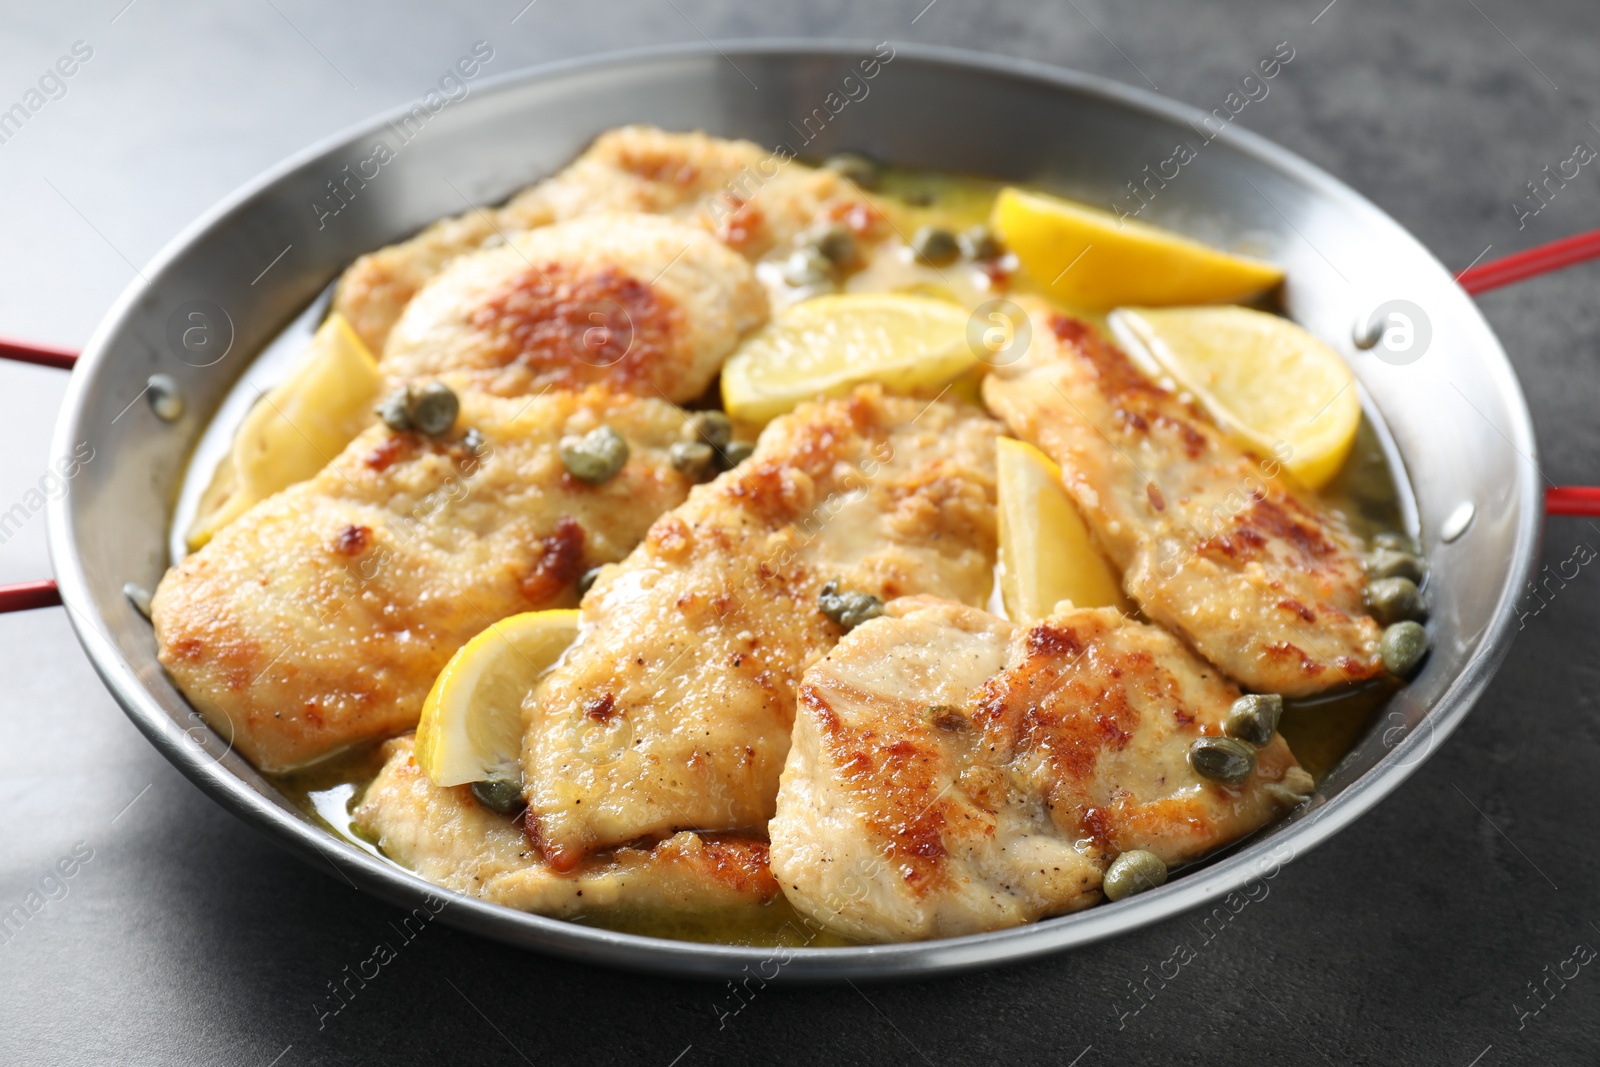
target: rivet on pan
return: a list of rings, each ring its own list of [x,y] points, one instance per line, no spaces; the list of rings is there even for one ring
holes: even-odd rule
[[[1352,328],[1352,339],[1355,346],[1359,349],[1365,351],[1375,347],[1384,334],[1384,325],[1381,319],[1375,319],[1372,315],[1364,318],[1358,318]]]
[[[182,416],[184,409],[184,402],[175,380],[167,374],[157,374],[150,377],[147,383],[147,395],[152,410],[160,420],[172,423]]]
[[[1456,507],[1444,521],[1441,527],[1441,540],[1445,543],[1453,542],[1463,535],[1473,522],[1476,512],[1475,505],[1469,501],[1464,501]]]
[[[132,605],[146,620],[150,620],[152,611],[151,606],[152,594],[142,586],[129,582],[124,585],[122,591],[124,595]]]

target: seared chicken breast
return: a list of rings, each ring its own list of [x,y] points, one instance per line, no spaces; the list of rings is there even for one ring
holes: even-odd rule
[[[548,863],[568,871],[591,852],[628,842],[659,839],[681,829],[760,832],[770,818],[793,721],[795,687],[807,666],[831,647],[843,631],[818,608],[824,583],[885,598],[924,591],[968,603],[982,603],[989,593],[995,544],[995,423],[969,406],[885,396],[877,387],[863,387],[847,398],[804,405],[766,428],[751,459],[704,487],[654,525],[645,541],[619,566],[605,568],[583,602],[579,638],[529,702],[523,767],[530,822]]]
[[[803,675],[794,733],[770,828],[772,869],[795,908],[841,934],[870,942],[953,936],[1007,927],[1096,904],[1104,870],[1118,854],[1135,849],[1151,850],[1169,865],[1190,861],[1261,826],[1311,792],[1312,782],[1278,735],[1259,753],[1253,777],[1235,787],[1198,777],[1185,758],[1197,737],[1220,734],[1237,689],[1165,631],[1104,609],[1068,610],[1024,628],[976,609],[927,597],[908,597],[888,604],[887,616],[861,625]]]
[[[1122,576],[1124,588],[1149,618],[1178,632],[1211,662],[1250,690],[1301,696],[1380,675],[1379,628],[1365,610],[1365,575],[1356,541],[1339,515],[1293,482],[1274,459],[1259,457],[1230,440],[1198,407],[1151,381],[1117,348],[1084,323],[1034,303],[1031,349],[1016,365],[995,370],[985,381],[984,400],[1017,436],[1038,446],[1061,466],[1063,483]]]
[[[686,499],[691,482],[672,467],[666,451],[683,430],[683,412],[667,402],[592,391],[507,400],[460,390],[461,412],[453,431],[439,440],[372,426],[318,474],[258,504],[168,571],[152,601],[161,661],[196,708],[261,770],[277,773],[355,742],[389,736],[414,726],[434,678],[457,649],[489,624],[515,612],[576,604],[575,580],[588,568],[625,557],[658,516]],[[595,487],[566,474],[557,445],[564,434],[585,432],[607,424],[627,440],[632,454],[618,475]]]
[[[604,133],[578,159],[556,175],[521,192],[500,208],[475,208],[431,225],[414,238],[359,258],[341,278],[334,302],[374,353],[383,351],[390,330],[413,295],[456,257],[550,223],[591,214],[633,212],[677,215],[709,232],[744,257],[754,259],[820,221],[843,221],[862,234],[880,227],[878,213],[854,185],[830,171],[810,168],[751,142],[714,138],[701,133],[671,133],[647,126],[627,126]]]
[[[615,391],[685,401],[703,394],[742,335],[765,322],[768,300],[750,265],[700,227],[654,215],[594,215],[513,236],[507,245],[462,255],[448,266],[413,298],[390,334],[379,365],[388,378],[400,382],[451,371],[481,389],[507,396],[600,383]]]
[[[387,856],[437,885],[511,908],[561,918],[592,916],[610,911],[693,913],[769,901],[780,892],[768,868],[767,846],[762,840],[703,836],[683,831],[650,848],[623,848],[589,858],[568,873],[557,873],[543,862],[524,833],[519,820],[484,808],[466,786],[435,787],[413,759],[413,739],[409,734],[384,745],[385,764],[353,813],[353,823],[374,840]]]

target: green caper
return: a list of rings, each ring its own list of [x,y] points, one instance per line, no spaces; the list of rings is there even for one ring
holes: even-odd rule
[[[977,225],[964,232],[959,239],[962,254],[975,261],[986,261],[998,258],[1004,254],[1004,248],[989,226]]]
[[[438,436],[446,433],[453,427],[459,412],[459,399],[450,387],[441,382],[433,381],[411,391],[409,411],[410,420],[415,429],[428,436]]]
[[[857,256],[857,247],[855,238],[847,227],[837,224],[831,224],[811,236],[810,242],[835,270],[846,267],[854,262]]]
[[[603,569],[603,565],[594,567],[586,571],[579,577],[576,587],[577,592],[580,597],[586,596],[595,583]]]
[[[1418,557],[1407,552],[1401,552],[1388,549],[1380,549],[1369,556],[1367,566],[1368,575],[1374,579],[1397,577],[1406,578],[1413,582],[1421,582],[1424,574],[1422,563]]]
[[[472,783],[471,790],[476,799],[484,806],[502,815],[514,815],[527,807],[520,783],[506,779],[491,779]]]
[[[863,189],[870,190],[877,188],[880,180],[880,170],[877,164],[864,156],[854,153],[838,153],[825,160],[824,167],[847,179]]]
[[[1284,706],[1283,698],[1277,694],[1246,694],[1235,701],[1226,717],[1224,729],[1227,736],[1260,748],[1270,743],[1276,731]]]
[[[407,432],[413,429],[410,414],[410,389],[404,386],[387,395],[377,407],[376,413],[381,421],[394,432]]]
[[[689,415],[684,425],[683,436],[690,440],[698,440],[714,448],[725,446],[732,438],[733,427],[730,419],[724,412],[714,410],[697,412]]]
[[[911,246],[917,261],[924,264],[935,266],[942,266],[953,262],[960,254],[960,247],[955,235],[948,230],[940,227],[925,226],[917,230],[912,239]]]
[[[864,622],[883,614],[883,603],[877,596],[859,592],[839,592],[837,581],[830,581],[824,585],[819,595],[819,608],[824,615],[848,632]]]
[[[580,437],[568,435],[560,441],[560,454],[564,466],[573,477],[592,485],[602,484],[622,470],[630,453],[625,439],[609,426],[603,425]]]
[[[1167,878],[1167,866],[1155,853],[1144,850],[1132,850],[1121,854],[1107,868],[1102,881],[1102,890],[1107,898],[1115,902],[1137,893],[1163,885]]]
[[[1381,623],[1386,625],[1404,620],[1421,620],[1427,618],[1427,610],[1424,598],[1413,581],[1403,577],[1390,577],[1372,581],[1367,587],[1367,599],[1373,616]]]
[[[1372,543],[1375,548],[1405,553],[1410,553],[1414,551],[1414,543],[1407,535],[1392,531],[1383,531],[1373,536]]]
[[[1417,622],[1408,620],[1395,623],[1385,628],[1379,643],[1379,650],[1384,668],[1392,674],[1402,678],[1411,676],[1428,651],[1428,636],[1423,626]]]
[[[711,446],[701,441],[680,441],[673,444],[669,449],[669,459],[674,469],[683,474],[698,480],[710,474],[714,468],[716,457],[715,452]]]
[[[1255,768],[1255,751],[1239,741],[1228,737],[1214,736],[1199,737],[1190,747],[1188,757],[1190,765],[1195,772],[1203,777],[1228,784],[1237,784],[1249,779]]]
[[[785,262],[783,269],[784,280],[790,285],[799,288],[829,287],[833,286],[833,264],[814,247],[807,246],[792,252]]]
[[[718,452],[717,458],[719,466],[724,470],[730,470],[746,460],[753,454],[755,447],[753,443],[745,441],[732,441]]]

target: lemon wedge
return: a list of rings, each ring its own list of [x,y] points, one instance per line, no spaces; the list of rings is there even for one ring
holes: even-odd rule
[[[1351,369],[1336,352],[1292,321],[1240,306],[1166,309],[1120,308],[1109,316],[1113,331],[1126,346],[1137,349],[1196,397],[1223,430],[1262,455],[1275,455],[1307,488],[1320,488],[1338,472],[1353,445],[1361,419],[1360,401]]]
[[[306,353],[285,380],[264,395],[249,412],[235,436],[232,451],[222,460],[201,500],[197,517],[186,536],[190,551],[200,548],[221,528],[257,502],[318,472],[370,422],[381,382],[376,361],[342,315],[333,312],[315,334]]]
[[[1006,187],[997,198],[991,222],[1032,279],[1066,304],[1079,308],[1104,309],[1122,305],[1161,305],[1233,302],[1271,288],[1283,279],[1283,271],[1272,264],[1223,252],[1146,224],[1046,195]]]
[[[934,298],[902,294],[861,294],[826,295],[798,303],[780,311],[766,327],[745,341],[724,367],[722,378],[723,405],[732,419],[759,425],[817,396],[839,396],[861,382],[875,381],[900,392],[939,388],[979,363],[967,339],[968,312],[956,304]]]
[[[488,627],[460,649],[440,673],[426,700],[417,729],[414,756],[420,768],[438,786],[452,786],[498,778],[517,778],[524,731],[522,704],[541,678],[551,669],[577,634],[579,611],[570,609],[530,612],[512,616]]]
[[[1027,624],[1049,615],[1059,601],[1069,600],[1079,608],[1124,606],[1118,580],[1090,537],[1089,531],[1061,483],[1059,467],[1034,446],[1004,436],[998,440],[999,549],[1001,569],[1001,595],[1010,620]]]

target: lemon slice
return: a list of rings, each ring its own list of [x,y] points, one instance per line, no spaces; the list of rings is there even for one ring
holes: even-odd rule
[[[821,396],[839,396],[861,382],[874,381],[901,392],[941,387],[979,362],[967,339],[968,312],[955,304],[934,298],[901,294],[843,294],[817,297],[782,309],[767,326],[744,342],[722,370],[722,390],[725,409],[732,418],[757,425],[792,410],[798,403]]]
[[[1014,253],[1029,276],[1060,300],[1075,307],[1097,309],[1136,304],[1160,305],[1232,302],[1273,287],[1284,277],[1281,269],[1269,263],[1228,254],[1152,226],[1053,197],[1007,187],[997,198],[991,223]]]
[[[460,649],[440,673],[426,700],[417,729],[414,754],[418,765],[437,786],[452,786],[491,779],[517,777],[524,730],[521,706],[540,679],[551,669],[577,634],[579,611],[570,609],[530,612],[512,616],[488,627]]]
[[[1239,306],[1165,309],[1121,308],[1109,316],[1113,329],[1126,346],[1135,347],[1196,397],[1225,431],[1263,455],[1275,455],[1307,488],[1318,489],[1336,474],[1352,448],[1362,415],[1351,369],[1337,353],[1295,323],[1279,317]]]
[[[230,454],[222,460],[201,500],[198,516],[186,536],[191,551],[200,548],[221,528],[259,501],[318,472],[370,422],[381,383],[376,361],[342,315],[334,312],[318,330],[303,357],[287,378],[257,401],[239,428]]]
[[[998,440],[998,482],[1001,594],[1010,620],[1027,624],[1049,615],[1058,602],[1069,599],[1077,608],[1124,606],[1117,577],[1093,543],[1088,530],[1060,481],[1060,468],[1034,446],[1004,436]]]

